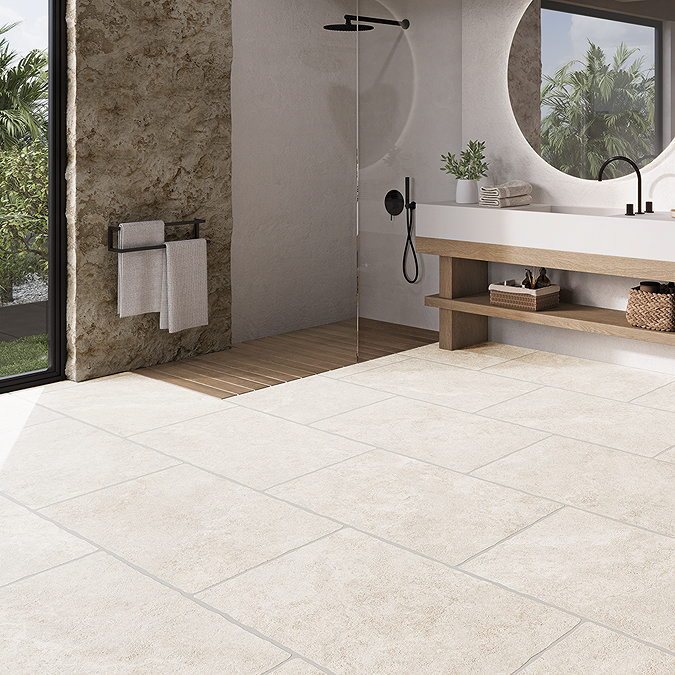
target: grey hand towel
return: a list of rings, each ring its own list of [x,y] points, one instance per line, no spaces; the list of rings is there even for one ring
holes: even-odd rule
[[[532,186],[530,183],[520,180],[514,180],[503,184],[495,186],[484,186],[480,188],[480,195],[498,198],[500,199],[532,194]]]
[[[528,205],[532,203],[532,199],[531,195],[524,195],[508,198],[500,198],[485,196],[481,196],[478,205],[496,208],[501,208]]]
[[[162,292],[162,278],[165,261],[165,251],[161,249],[118,254],[118,314],[122,317],[160,311]],[[164,221],[147,221],[120,224],[118,247],[121,249],[164,244]]]
[[[166,260],[160,316],[160,328],[167,329],[171,333],[208,324],[207,254],[205,239],[193,239],[166,243]]]

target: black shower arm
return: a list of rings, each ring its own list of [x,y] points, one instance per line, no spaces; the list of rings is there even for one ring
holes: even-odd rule
[[[344,18],[348,25],[351,25],[352,21],[357,22],[372,23],[388,25],[399,26],[406,30],[410,25],[408,20],[398,21],[353,15],[345,15]]]

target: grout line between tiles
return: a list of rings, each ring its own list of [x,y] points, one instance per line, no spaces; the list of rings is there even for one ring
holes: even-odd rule
[[[193,595],[197,596],[220,586],[247,573],[265,566],[268,564],[284,558],[293,553],[301,550],[311,545],[328,538],[348,527],[344,525],[315,539],[304,543],[266,560],[251,567],[241,571],[225,579],[219,581],[195,592]]]
[[[324,667],[317,666],[317,665],[298,657],[294,656],[290,656],[288,659],[272,668],[272,669],[264,672],[260,675],[273,675],[273,673],[281,671],[284,666],[293,661],[298,660],[304,663],[314,666],[327,675],[338,675],[330,670]]]
[[[528,530],[553,516],[568,507],[563,505],[532,522],[489,546],[474,554],[456,565],[457,568],[461,568],[465,564],[488,552]]]
[[[313,470],[286,480],[280,482],[276,484],[262,488],[264,493],[264,494],[268,494],[268,490],[272,490],[297,480],[302,479],[327,469],[333,468],[342,464],[369,454],[378,449],[376,446],[355,455],[337,461],[333,463]]]
[[[168,589],[177,593],[206,610],[220,616],[232,624],[286,652],[293,657],[297,657],[326,673],[333,675],[319,664],[307,658],[290,648],[270,637],[265,635],[256,629],[241,622],[225,612],[203,601],[192,594],[153,574],[109,549],[98,544],[89,538],[40,512],[25,505],[8,495],[0,494],[16,504],[25,508],[30,512],[58,527],[69,534],[99,549],[81,557],[87,557],[99,553],[106,554],[140,574]],[[69,561],[59,566],[65,565],[74,561]]]
[[[511,673],[511,675],[515,675],[523,671],[530,665],[559,643],[566,639],[583,625],[588,622],[582,619],[573,627],[536,654],[529,659],[521,666]]]
[[[95,550],[77,557],[52,566],[16,579],[5,584],[0,585],[0,590],[1,590],[13,585],[35,577],[47,572],[54,570],[74,562],[80,561],[97,553],[101,552],[101,548],[97,546]]]
[[[475,477],[473,473],[499,462],[520,452],[552,438],[556,435],[550,433],[543,438],[535,440],[519,448],[509,452],[484,464],[474,468],[464,475]]]
[[[175,468],[185,463],[181,460],[177,459],[176,464],[171,465],[154,471],[103,486],[90,491],[75,495],[69,497],[49,504],[36,507],[36,510],[40,510],[45,509],[75,500],[76,499],[94,494],[112,488],[136,481],[137,480],[165,472]]]

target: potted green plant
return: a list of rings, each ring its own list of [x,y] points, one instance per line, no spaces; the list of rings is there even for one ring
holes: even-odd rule
[[[441,159],[444,163],[440,169],[457,178],[456,197],[456,203],[477,203],[478,199],[477,181],[482,177],[486,176],[489,165],[485,160],[483,152],[485,148],[485,141],[469,140],[466,149],[461,152],[458,160],[454,154],[441,155]]]

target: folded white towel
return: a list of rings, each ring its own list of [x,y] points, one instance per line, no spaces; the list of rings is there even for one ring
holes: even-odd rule
[[[162,278],[165,261],[165,251],[160,249],[118,254],[118,314],[122,317],[160,311],[162,291]],[[147,221],[120,224],[118,247],[122,249],[164,244],[164,221]]]
[[[166,260],[160,317],[160,328],[167,329],[171,333],[208,324],[207,254],[205,239],[193,239],[166,243]]]
[[[522,195],[509,198],[500,198],[485,196],[480,197],[479,205],[488,207],[499,208],[519,206],[524,206],[532,203],[532,195]]]
[[[480,188],[480,192],[481,196],[488,196],[502,199],[506,198],[532,194],[532,186],[530,183],[520,180],[513,180],[503,184],[495,186],[484,186]]]

